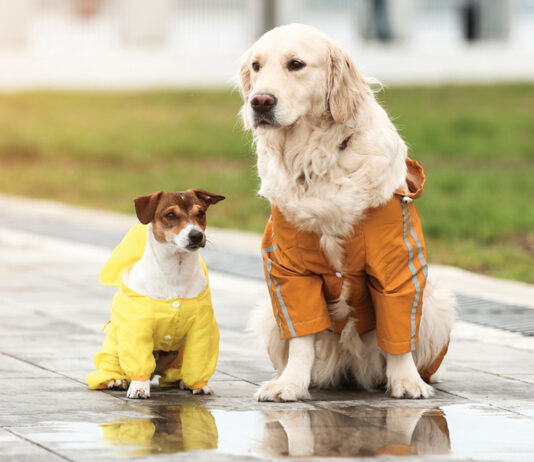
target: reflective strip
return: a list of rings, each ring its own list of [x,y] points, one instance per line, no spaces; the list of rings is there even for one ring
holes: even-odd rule
[[[403,216],[403,233],[404,241],[408,249],[409,255],[409,260],[408,265],[410,270],[412,274],[412,282],[416,290],[416,291],[411,311],[411,346],[412,352],[415,348],[415,337],[416,325],[415,321],[416,311],[419,301],[421,289],[419,282],[417,278],[417,272],[415,267],[413,263],[413,250],[407,236],[407,218],[405,209],[406,205],[401,199],[402,212]]]
[[[275,301],[275,296],[272,290],[272,285],[271,270],[272,268],[271,261],[268,257],[267,262],[268,282],[268,286],[269,292],[273,301]],[[281,338],[284,339],[284,332],[281,317],[280,319],[279,310],[277,309],[275,310],[279,325],[281,334]],[[275,302],[275,306],[276,308],[276,304]]]
[[[282,309],[282,312],[290,333],[290,337],[297,337],[290,317],[288,312],[287,307],[283,299],[281,292],[281,287],[277,280],[272,276],[271,271],[272,270],[271,259],[268,258],[267,265],[269,288],[272,297],[274,298],[271,287],[273,279],[277,289],[277,297],[278,303]],[[273,252],[278,249],[278,245],[276,243],[274,246],[262,250],[262,255],[266,253]],[[284,333],[282,325],[281,320],[278,313],[277,314],[279,319],[281,330],[282,336],[282,340],[284,337]],[[272,261],[277,262],[273,257]]]
[[[410,228],[410,233],[416,243],[417,247],[417,252],[419,261],[421,265],[423,274],[426,280],[428,275],[428,268],[427,263],[424,256],[422,246],[420,241],[418,237],[413,228],[410,210],[408,206],[408,216]]]
[[[272,280],[271,273],[272,269],[271,260],[267,256],[267,265],[268,285],[268,289],[272,300],[275,301],[275,296],[272,290]],[[284,332],[282,322],[275,302],[275,310],[279,325],[282,339],[284,339]],[[278,248],[277,243],[273,246],[262,250],[262,257],[266,253],[274,252]]]

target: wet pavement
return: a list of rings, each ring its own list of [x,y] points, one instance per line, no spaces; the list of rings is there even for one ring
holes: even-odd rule
[[[405,460],[499,460],[534,461],[534,338],[462,322],[456,325],[450,351],[435,397],[429,400],[392,400],[381,392],[369,393],[354,391],[314,391],[311,401],[299,403],[257,403],[252,396],[260,384],[273,374],[262,347],[246,329],[251,310],[264,293],[263,282],[211,270],[210,279],[216,316],[221,330],[221,351],[217,370],[210,383],[216,394],[204,398],[176,389],[160,389],[154,380],[151,400],[127,400],[124,392],[89,391],[84,376],[93,369],[92,358],[105,336],[100,330],[109,318],[109,302],[115,290],[98,284],[98,272],[110,251],[98,245],[84,244],[0,226],[0,461],[123,460],[134,457],[144,460],[224,461],[229,460],[268,460],[292,457],[318,460],[350,458],[388,459],[400,455]]]

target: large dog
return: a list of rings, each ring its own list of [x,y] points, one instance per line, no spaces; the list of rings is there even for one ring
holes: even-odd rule
[[[244,55],[239,77],[244,103],[241,111],[245,127],[253,132],[257,153],[257,167],[261,181],[260,194],[270,201],[273,212],[265,233],[263,247],[264,267],[272,303],[259,310],[255,323],[264,338],[271,361],[279,377],[263,385],[256,397],[262,401],[291,401],[309,398],[309,386],[334,387],[350,381],[369,391],[385,384],[392,397],[426,398],[434,394],[430,382],[447,349],[454,313],[454,298],[450,292],[426,283],[427,269],[419,219],[412,200],[422,193],[424,175],[419,165],[407,158],[407,148],[386,113],[376,101],[367,81],[357,71],[350,56],[321,32],[309,26],[294,24],[276,28],[263,35]]]

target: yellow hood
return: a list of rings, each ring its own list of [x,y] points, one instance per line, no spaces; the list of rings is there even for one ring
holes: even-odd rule
[[[113,251],[110,257],[100,272],[100,281],[102,284],[114,287],[121,287],[123,284],[123,274],[136,262],[142,257],[147,241],[147,225],[135,224]]]

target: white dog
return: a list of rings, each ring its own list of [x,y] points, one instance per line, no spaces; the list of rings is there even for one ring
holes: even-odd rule
[[[337,297],[325,297],[329,316],[334,322],[345,319],[346,323],[341,332],[327,328],[309,335],[294,335],[283,294],[289,280],[271,280],[271,265],[279,265],[277,270],[291,272],[271,255],[266,259],[266,275],[276,313],[266,304],[256,316],[256,326],[265,340],[270,358],[279,378],[263,385],[256,397],[261,401],[292,401],[309,398],[308,387],[336,387],[347,380],[369,390],[385,384],[392,397],[427,398],[434,391],[421,377],[419,372],[430,367],[438,356],[445,354],[454,317],[454,298],[450,292],[427,285],[420,297],[426,278],[426,263],[422,256],[424,248],[408,243],[406,212],[416,214],[410,193],[414,191],[413,179],[407,168],[407,148],[383,109],[376,101],[367,81],[358,73],[349,55],[322,33],[309,26],[294,24],[276,28],[263,35],[244,55],[239,77],[244,104],[241,112],[245,127],[252,130],[257,152],[257,168],[261,180],[260,195],[268,199],[283,222],[308,239],[316,236],[326,260],[342,283]],[[404,229],[405,267],[416,251],[422,266],[405,282],[414,286],[420,281],[412,312],[412,351],[394,354],[380,347],[380,334],[373,330],[359,334],[360,320],[351,317],[351,275],[345,261],[347,240],[372,211],[384,207],[397,196],[394,206],[405,215],[399,215],[397,226]],[[263,252],[283,251],[272,226],[272,235],[263,237],[273,245]],[[311,299],[301,303],[303,311],[316,309]],[[315,270],[304,263],[303,274],[310,275]],[[326,283],[328,277],[316,273]],[[418,340],[416,349],[413,339],[417,334]],[[377,317],[377,323],[388,321]]]

